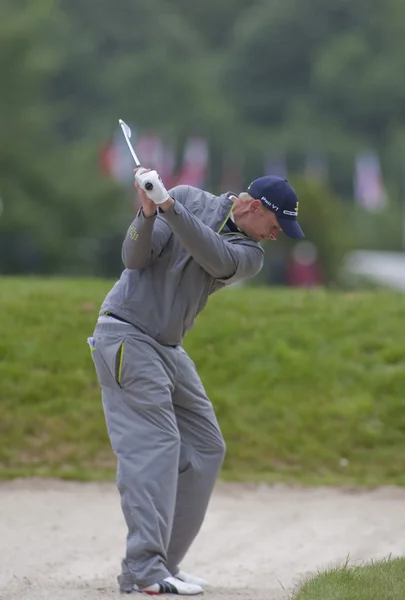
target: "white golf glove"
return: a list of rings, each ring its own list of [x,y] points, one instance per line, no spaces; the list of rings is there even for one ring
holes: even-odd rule
[[[135,179],[140,186],[154,203],[158,205],[163,203],[169,199],[170,197],[158,173],[154,170],[150,171],[146,171],[146,169],[140,168],[135,175]]]

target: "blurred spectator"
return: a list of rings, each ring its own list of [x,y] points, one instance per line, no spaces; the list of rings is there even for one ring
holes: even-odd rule
[[[287,284],[296,287],[312,287],[322,284],[322,276],[320,266],[318,260],[318,254],[316,246],[312,242],[306,241],[301,241],[294,245],[291,256],[287,264],[286,275]]]

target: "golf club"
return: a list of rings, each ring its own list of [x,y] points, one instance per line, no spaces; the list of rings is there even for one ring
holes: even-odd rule
[[[141,164],[138,158],[130,141],[131,135],[131,130],[129,126],[121,119],[119,119],[119,123],[123,132],[126,141],[133,158],[137,167],[141,167]],[[153,184],[150,182],[146,182],[145,187],[146,190],[151,191],[153,188]]]

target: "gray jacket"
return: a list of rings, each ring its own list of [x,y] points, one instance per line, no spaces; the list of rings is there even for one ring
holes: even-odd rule
[[[263,250],[258,242],[242,234],[231,232],[226,225],[234,204],[231,195],[225,194],[219,197],[194,187],[180,185],[168,191],[175,201],[174,206],[167,212],[146,219],[141,209],[127,232],[122,248],[122,257],[125,268],[120,278],[106,297],[100,309],[100,314],[110,312],[126,320],[164,345],[180,345],[185,334],[193,325],[196,317],[206,304],[209,295],[227,285],[253,276],[259,272],[263,265]]]

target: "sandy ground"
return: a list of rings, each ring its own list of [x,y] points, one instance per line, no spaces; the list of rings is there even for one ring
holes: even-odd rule
[[[329,566],[343,563],[349,555],[352,562],[405,554],[405,490],[390,488],[359,493],[329,489],[308,490],[296,488],[220,484],[215,491],[205,523],[182,568],[208,578],[210,585],[205,594],[207,600],[231,600],[236,599],[281,600],[289,597],[294,586],[304,576]],[[87,600],[123,598],[117,591],[115,578],[118,571],[126,533],[115,486],[110,484],[87,484],[26,480],[0,484],[0,599],[5,600]]]

